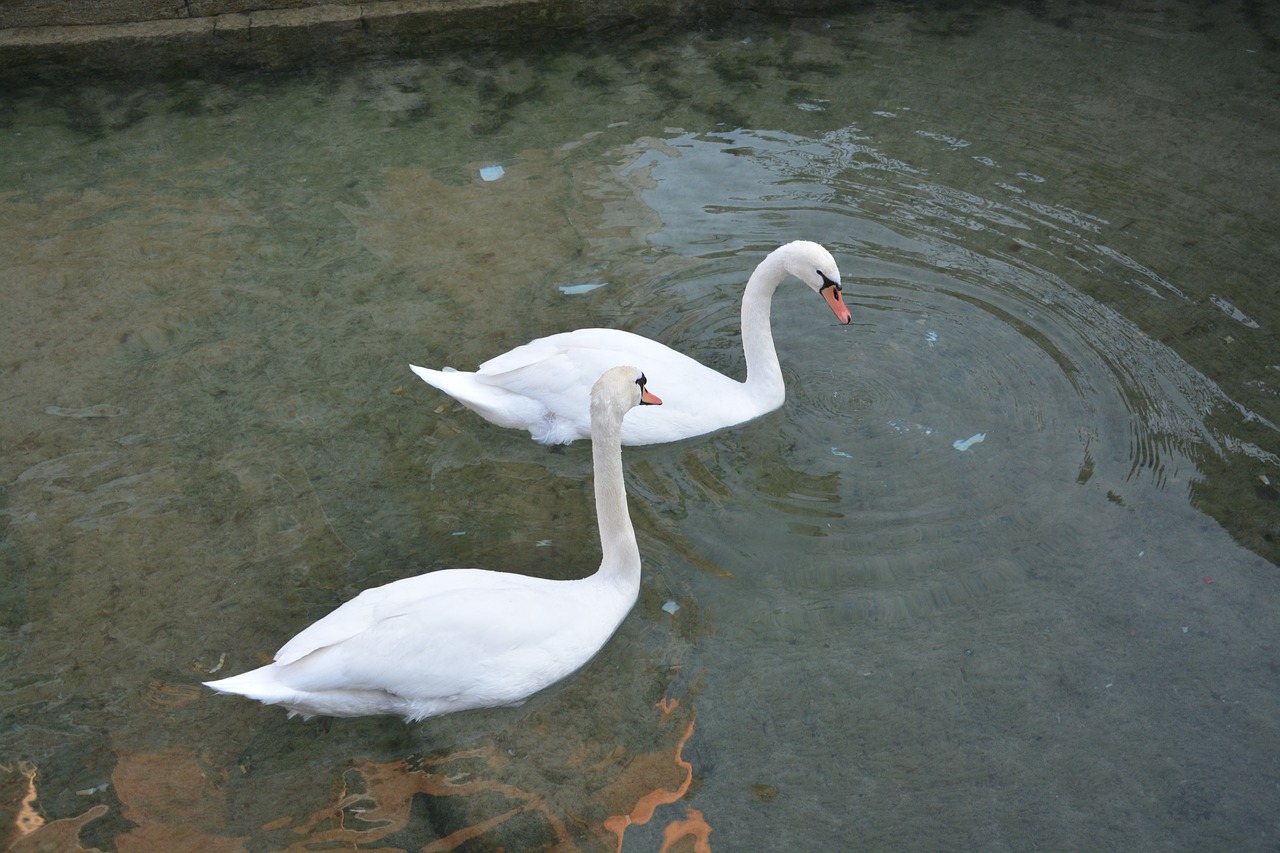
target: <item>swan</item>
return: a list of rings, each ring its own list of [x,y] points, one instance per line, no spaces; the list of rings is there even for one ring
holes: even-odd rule
[[[647,370],[663,377],[664,406],[659,418],[650,410],[637,411],[623,422],[621,439],[628,446],[676,441],[742,423],[779,408],[786,398],[784,381],[772,337],[770,317],[771,300],[776,287],[789,273],[822,295],[842,325],[853,319],[842,298],[839,270],[831,254],[821,244],[795,240],[774,250],[759,263],[746,284],[741,307],[741,329],[747,376],[744,382],[735,381],[662,344],[630,332],[599,328],[581,329],[540,338],[484,362],[474,373],[409,366],[425,382],[445,392],[487,420],[504,427],[528,430],[535,441],[554,446],[591,436],[591,424],[587,408],[590,384],[603,370],[619,364],[644,364]]]
[[[366,590],[299,633],[278,651],[273,662],[252,671],[204,684],[219,692],[239,695],[288,709],[290,717],[400,715],[407,723],[460,710],[514,705],[584,666],[612,635],[638,597],[642,562],[627,506],[619,433],[625,414],[636,405],[660,405],[662,401],[647,390],[645,376],[635,367],[623,366],[606,371],[590,391],[595,499],[603,559],[595,574],[578,580],[551,580],[482,569],[443,569]]]

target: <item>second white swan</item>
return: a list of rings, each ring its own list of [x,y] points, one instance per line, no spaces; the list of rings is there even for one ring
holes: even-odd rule
[[[622,444],[639,445],[676,441],[742,423],[779,408],[785,400],[785,384],[772,337],[770,313],[772,296],[779,283],[790,273],[823,297],[842,325],[851,322],[851,315],[843,300],[839,270],[832,255],[817,242],[795,241],[775,249],[756,267],[745,288],[741,310],[741,330],[747,377],[739,383],[660,343],[630,332],[601,328],[581,329],[538,339],[484,362],[474,373],[409,366],[423,381],[446,392],[493,424],[529,431],[534,440],[547,445],[561,445],[590,436],[589,388],[602,371],[621,364],[644,364],[647,370],[663,377],[664,406],[660,418],[645,410],[636,411],[622,424]]]
[[[633,406],[663,402],[646,390],[645,376],[635,367],[616,367],[601,375],[591,392],[594,486],[603,561],[595,574],[579,580],[555,580],[477,569],[442,569],[367,590],[303,630],[279,650],[273,662],[243,674],[205,683],[212,689],[282,706],[294,714],[343,717],[389,714],[413,721],[461,710],[516,704],[579,669],[604,645],[633,606],[639,591],[642,564],[627,506],[618,429]]]

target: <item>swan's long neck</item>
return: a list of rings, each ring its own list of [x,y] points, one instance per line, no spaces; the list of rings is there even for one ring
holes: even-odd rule
[[[603,556],[597,578],[609,581],[631,596],[628,608],[638,593],[641,574],[641,563],[638,545],[628,509],[621,455],[621,419],[613,414],[592,411],[592,449],[594,473],[594,490],[598,524]]]
[[[742,341],[747,370],[746,385],[752,389],[753,394],[766,398],[771,395],[784,396],[784,382],[772,335],[771,324],[771,302],[777,286],[786,277],[786,272],[775,252],[764,259],[756,268],[749,279],[744,292],[741,310]]]

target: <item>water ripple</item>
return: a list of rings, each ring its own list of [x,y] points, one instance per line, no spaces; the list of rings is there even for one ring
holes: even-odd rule
[[[774,304],[775,336],[789,386],[784,413],[719,436],[699,452],[716,472],[716,523],[689,536],[713,564],[786,565],[785,581],[769,570],[739,572],[740,607],[721,609],[719,621],[764,633],[818,623],[924,615],[1019,585],[1044,534],[1075,514],[1071,504],[1088,495],[1123,508],[1162,492],[1187,497],[1200,475],[1195,460],[1240,444],[1207,426],[1213,412],[1237,407],[1211,382],[1125,318],[1072,285],[1079,276],[1105,277],[1163,299],[1184,299],[1178,288],[1144,264],[1106,245],[1112,224],[1090,213],[1035,197],[1047,180],[1028,174],[983,191],[948,185],[877,147],[864,131],[853,127],[818,138],[743,130],[670,140],[680,157],[654,163],[655,186],[644,197],[666,224],[653,240],[693,252],[714,244],[716,263],[744,270],[782,234],[820,238],[838,256],[855,322],[845,329],[815,319],[811,302],[782,288]],[[647,332],[668,341],[713,324],[685,319]],[[699,189],[705,173],[722,178],[713,207]],[[716,290],[736,312],[736,288],[728,273]],[[685,350],[703,350],[714,340],[683,340]],[[689,472],[672,466],[666,476],[696,482]]]

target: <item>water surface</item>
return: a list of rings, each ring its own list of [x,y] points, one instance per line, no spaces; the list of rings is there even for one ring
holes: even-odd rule
[[[2,755],[14,848],[292,850],[361,845],[366,849],[1273,849],[1277,839],[1279,525],[1275,284],[1280,272],[1276,28],[1241,5],[955,11],[887,6],[837,17],[741,21],[713,29],[544,48],[357,61],[285,75],[27,88],[9,95],[0,118],[0,254],[3,264]],[[824,242],[839,261],[855,323],[842,328],[806,289],[786,283],[774,299],[774,333],[789,385],[783,409],[733,431],[624,453],[646,574],[640,602],[613,640],[582,672],[520,706],[407,724],[384,718],[336,721],[328,730],[198,685],[262,663],[293,633],[366,587],[449,565],[500,568],[548,577],[584,576],[598,564],[586,443],[556,455],[461,408],[408,373],[408,362],[464,368],[536,336],[592,324],[634,329],[741,376],[736,304],[744,280],[767,250],[797,237]]]

